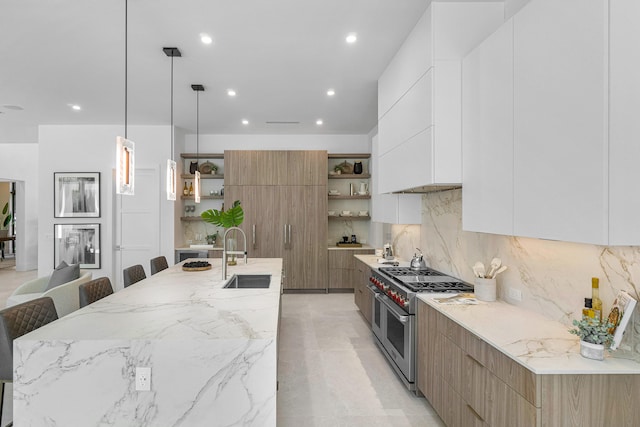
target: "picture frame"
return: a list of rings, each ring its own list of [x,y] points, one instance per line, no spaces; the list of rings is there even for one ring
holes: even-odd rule
[[[80,269],[101,269],[100,234],[100,224],[54,224],[54,265],[57,266],[64,260],[67,264],[80,264]]]
[[[54,218],[70,217],[75,218],[98,218],[101,216],[100,207],[100,172],[54,172]]]

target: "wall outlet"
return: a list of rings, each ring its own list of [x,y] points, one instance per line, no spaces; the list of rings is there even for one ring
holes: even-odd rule
[[[151,367],[136,367],[136,376],[135,380],[136,384],[136,391],[150,391],[151,371]]]
[[[522,301],[522,291],[518,289],[512,288],[508,288],[508,290],[507,294],[508,298],[514,301]]]

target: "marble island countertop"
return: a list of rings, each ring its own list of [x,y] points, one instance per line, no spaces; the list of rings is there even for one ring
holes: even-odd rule
[[[591,360],[580,356],[579,338],[569,333],[566,325],[534,312],[501,301],[491,302],[480,302],[476,305],[449,305],[437,303],[433,300],[434,294],[417,296],[422,300],[499,350],[536,374],[640,374],[640,364],[634,361],[606,355],[604,361]]]
[[[234,425],[276,426],[277,337],[280,305],[282,259],[253,259],[228,268],[228,279],[234,274],[271,274],[270,288],[264,289],[222,289],[226,281],[221,278],[221,259],[206,259],[214,266],[210,271],[186,272],[176,265],[77,311],[16,340],[14,346],[14,419],[17,425],[185,425],[229,426]],[[136,367],[151,367],[151,391],[136,391],[135,386]]]

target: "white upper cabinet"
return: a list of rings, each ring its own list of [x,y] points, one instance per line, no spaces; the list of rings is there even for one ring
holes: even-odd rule
[[[640,38],[640,6],[632,0],[532,0],[497,32],[465,58],[463,95],[464,103],[464,127],[463,228],[467,230],[604,245],[640,245],[640,226],[636,223],[640,213],[640,195],[632,185],[640,181],[640,171],[635,160],[640,158],[640,144],[633,140],[640,134],[640,85],[635,71],[640,64],[640,53],[635,44]],[[500,212],[487,204],[487,194],[502,181],[506,184],[498,192],[502,196]],[[490,170],[481,164],[501,155],[499,168]],[[513,33],[512,70],[510,74],[507,38]],[[507,116],[510,108],[513,112],[512,120]],[[513,83],[509,100],[509,82]],[[512,183],[506,182],[512,172]],[[466,72],[477,72],[469,77]]]
[[[423,186],[460,185],[461,178],[461,58],[502,23],[504,11],[503,2],[457,3],[433,2],[420,19],[378,81],[378,121],[380,179],[378,188],[381,193],[397,192]]]
[[[468,55],[463,61],[463,82],[462,86],[463,100],[463,178],[462,182],[463,226],[464,230],[513,235],[513,21],[509,20]]]

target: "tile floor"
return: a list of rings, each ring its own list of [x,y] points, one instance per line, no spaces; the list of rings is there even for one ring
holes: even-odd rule
[[[387,426],[392,427],[445,426],[425,399],[416,397],[405,388],[374,343],[370,330],[353,301],[353,294],[283,294],[282,321],[280,328],[281,339],[279,357],[278,427],[347,426]]]

